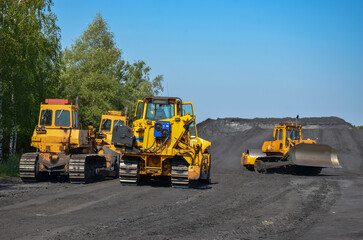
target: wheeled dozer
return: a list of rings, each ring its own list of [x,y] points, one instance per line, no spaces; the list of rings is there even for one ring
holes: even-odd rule
[[[170,179],[172,187],[189,187],[191,182],[199,180],[210,181],[211,158],[210,153],[211,142],[198,138],[193,107],[192,102],[183,102],[180,98],[174,97],[148,97],[143,100],[138,100],[133,123],[132,128],[125,126],[118,126],[114,129],[112,137],[112,143],[117,151],[121,151],[123,155],[120,162],[120,182],[124,185],[135,185],[146,179],[155,178],[165,178]]]
[[[259,173],[264,172],[270,169],[277,169],[284,172],[308,175],[316,175],[320,173],[323,168],[340,168],[336,150],[327,145],[321,144],[316,144],[316,140],[306,139],[304,141],[302,134],[302,126],[292,122],[288,122],[275,126],[272,141],[265,141],[262,147],[262,151],[258,149],[248,149],[247,152],[242,154],[241,160],[241,164],[249,170],[254,170]]]
[[[89,125],[88,130],[82,130],[79,121],[78,108],[78,102],[75,106],[70,100],[64,99],[46,99],[45,103],[40,105],[40,112],[38,124],[35,127],[31,141],[31,146],[36,148],[38,152],[27,153],[23,154],[21,158],[19,167],[21,179],[25,182],[34,182],[40,180],[44,180],[51,175],[60,176],[68,176],[71,183],[85,183],[99,176],[117,176],[117,169],[107,160],[105,156],[98,154],[93,127]]]

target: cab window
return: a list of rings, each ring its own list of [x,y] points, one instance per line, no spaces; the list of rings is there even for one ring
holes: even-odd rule
[[[139,102],[137,107],[136,118],[137,119],[142,119],[143,117],[143,112],[144,104],[143,102]]]
[[[291,129],[287,130],[286,140],[287,139],[289,138],[293,140],[297,139],[297,131],[294,129]]]
[[[70,126],[70,112],[69,110],[65,110],[61,109],[63,110],[56,110],[55,119],[55,126],[59,126],[68,127]]]
[[[78,112],[78,111],[75,111],[75,126],[78,130],[79,126]]]
[[[193,122],[189,127],[190,138],[196,138],[196,130],[195,125]]]
[[[182,116],[185,116],[187,113],[191,116],[193,116],[193,109],[191,104],[183,104],[182,107]]]
[[[102,120],[101,129],[103,131],[110,131],[112,122],[110,119],[104,119]]]
[[[282,140],[283,138],[283,131],[281,128],[279,131],[279,138],[277,139]]]
[[[72,127],[75,128],[76,128],[75,121],[75,115],[73,110],[72,113]]]
[[[125,126],[124,121],[120,120],[114,120],[113,128],[115,128],[117,126],[124,126],[124,124]]]
[[[146,119],[155,120],[159,120],[172,118],[174,115],[174,103],[164,104],[160,104],[148,103],[147,106],[146,115]]]
[[[278,140],[278,130],[275,131],[275,136],[274,140]]]
[[[42,126],[51,126],[52,124],[52,110],[46,109],[47,110],[42,110],[41,112],[40,123],[38,123]]]

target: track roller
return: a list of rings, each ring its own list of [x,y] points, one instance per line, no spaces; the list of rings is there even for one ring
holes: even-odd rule
[[[23,182],[37,182],[37,169],[38,169],[36,165],[37,163],[38,153],[27,153],[23,154],[20,160],[19,168],[20,176]]]
[[[120,179],[120,183],[123,185],[137,185],[138,181],[138,161],[137,159],[127,158],[121,158],[120,163],[119,173]]]
[[[69,178],[71,183],[84,183],[88,182],[90,175],[90,170],[87,163],[86,159],[88,155],[86,154],[78,154],[76,155],[72,155],[69,164]]]
[[[171,175],[171,181],[172,187],[188,188],[189,187],[188,170],[188,165],[186,161],[184,160],[175,160],[175,158],[172,162]]]

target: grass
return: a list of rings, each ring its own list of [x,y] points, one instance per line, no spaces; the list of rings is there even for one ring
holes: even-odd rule
[[[363,129],[363,126],[354,126],[358,129]]]
[[[6,160],[4,158],[1,162],[0,169],[0,176],[19,176],[19,164],[21,155],[17,155],[10,157]]]

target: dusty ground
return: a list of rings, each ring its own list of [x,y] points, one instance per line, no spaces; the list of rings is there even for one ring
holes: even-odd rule
[[[251,145],[255,148],[265,140],[271,138],[273,124],[280,119],[256,119],[252,120],[232,119],[207,120],[199,125],[199,134],[213,141],[213,159],[212,184],[189,189],[174,189],[163,183],[154,183],[142,186],[121,186],[117,180],[111,180],[84,185],[73,185],[66,182],[45,182],[33,184],[23,184],[17,179],[0,179],[0,239],[105,239],[202,239],[363,239],[363,173],[362,169],[363,133],[353,128],[341,119],[330,118],[328,119],[305,119],[306,137],[317,138],[321,142],[330,144],[338,150],[343,169],[325,171],[319,176],[301,176],[277,174],[258,175],[241,168],[239,161],[241,152]]]

